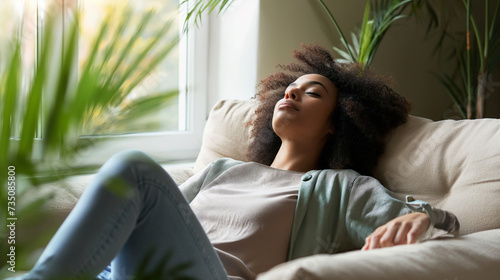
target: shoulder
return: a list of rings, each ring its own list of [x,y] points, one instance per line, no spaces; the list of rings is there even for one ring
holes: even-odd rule
[[[230,158],[221,158],[214,161],[208,166],[207,167],[207,176],[211,178],[217,177],[219,175],[234,166],[239,165],[245,163],[242,161],[237,160]]]
[[[305,174],[311,174],[305,177],[310,177],[315,179],[318,183],[325,182],[348,182],[352,184],[354,181],[360,177],[364,177],[354,170],[350,169],[326,169],[322,170],[317,170],[311,171]]]
[[[318,180],[338,180],[348,182],[351,187],[362,185],[374,185],[372,184],[380,185],[380,182],[376,178],[358,173],[357,171],[350,169],[327,169],[321,170],[315,172],[314,176],[318,178]]]
[[[323,170],[317,170],[308,172],[303,177],[303,182],[308,188],[311,187],[317,192],[335,192],[340,191],[350,193],[356,192],[359,193],[363,193],[368,190],[379,189],[385,189],[379,181],[375,178],[361,174],[354,170],[348,169],[327,169]]]
[[[325,195],[330,196],[340,196],[348,195],[356,181],[361,175],[356,171],[348,169],[325,169],[323,170],[313,170],[308,172],[302,177],[301,188],[303,194],[309,194],[315,196],[321,196]]]

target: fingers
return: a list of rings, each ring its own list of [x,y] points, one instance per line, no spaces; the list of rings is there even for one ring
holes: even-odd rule
[[[384,232],[384,233],[380,239],[380,243],[381,247],[388,247],[392,246],[397,245],[399,239],[400,241],[401,239],[401,234],[402,226],[400,223],[394,222],[396,223],[389,223],[386,228],[388,229]]]
[[[365,244],[362,249],[363,250],[370,250],[380,248],[384,247],[382,246],[384,245],[380,242],[387,231],[387,227],[383,226],[378,228],[375,231],[365,239]]]
[[[408,240],[407,244],[411,244],[416,243],[418,239],[421,235],[425,233],[429,225],[429,223],[427,223],[419,221],[416,225],[411,228],[407,235],[408,239]]]
[[[426,231],[429,225],[429,221],[428,216],[424,213],[413,213],[399,217],[378,228],[365,239],[365,244],[361,250],[368,250],[406,244],[411,244],[416,243],[418,237]]]
[[[410,230],[412,225],[406,222],[401,222],[399,229],[394,239],[394,245],[398,245],[409,244],[408,241],[408,234]]]
[[[377,229],[378,232],[372,235],[368,249],[369,250],[380,248],[382,248],[381,239],[385,233],[387,229],[385,227],[383,228]]]

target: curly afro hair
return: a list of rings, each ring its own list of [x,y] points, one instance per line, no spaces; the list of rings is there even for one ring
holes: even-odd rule
[[[259,84],[256,96],[259,105],[256,109],[254,118],[247,124],[251,126],[251,139],[247,154],[249,160],[268,165],[272,163],[281,145],[281,140],[274,132],[272,126],[273,113],[276,102],[283,98],[285,89],[300,76],[307,74],[320,74],[331,80],[337,88],[337,105],[331,117],[334,133],[327,142],[323,149],[319,164],[321,169],[352,169],[364,175],[370,175],[379,157],[384,151],[385,137],[392,129],[406,122],[410,106],[406,99],[398,94],[387,85],[387,79],[365,70],[358,63],[339,63],[335,61],[329,51],[317,44],[309,45],[302,44],[302,50],[293,50],[293,55],[298,62],[278,66],[279,71],[262,80]]]

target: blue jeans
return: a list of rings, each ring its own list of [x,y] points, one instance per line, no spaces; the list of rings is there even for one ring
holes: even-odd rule
[[[32,270],[21,279],[53,279],[94,278],[111,262],[112,279],[131,279],[141,267],[146,275],[163,270],[159,275],[146,277],[148,279],[164,279],[170,269],[180,266],[187,265],[174,280],[181,275],[201,280],[216,279],[229,279],[213,247],[186,200],[170,176],[150,157],[139,151],[126,151],[114,155],[99,171],[95,178],[86,190],[73,210],[54,236]]]

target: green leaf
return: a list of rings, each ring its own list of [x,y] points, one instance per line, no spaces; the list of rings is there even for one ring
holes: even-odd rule
[[[119,78],[111,89],[112,92],[118,91],[125,83],[136,70],[139,65],[150,55],[153,48],[158,45],[158,43],[172,26],[172,22],[170,21],[165,24],[165,26],[154,35],[154,39],[146,46],[141,50],[138,51],[138,54],[131,64],[130,63],[127,69],[125,69],[123,74]],[[146,77],[150,72],[159,62],[163,61],[163,59],[178,43],[178,38],[176,37],[164,48],[163,55],[152,60],[153,61],[146,69],[138,79],[139,81]],[[139,82],[132,82],[130,88],[135,87]],[[131,91],[131,90],[123,89],[125,95]],[[112,99],[109,101],[113,104],[118,99]]]
[[[153,15],[153,11],[149,11],[142,17],[138,26],[131,37],[118,57],[117,61],[106,82],[104,88],[108,87],[111,83],[114,75],[120,66],[130,54],[133,46],[140,37],[141,34],[151,20]],[[129,20],[123,17],[122,21],[127,21]]]
[[[5,159],[9,158],[9,150],[10,138],[12,134],[12,127],[16,122],[16,118],[15,109],[17,105],[16,103],[20,89],[21,67],[21,45],[18,38],[15,43],[14,55],[6,68],[8,71],[6,76],[5,87],[0,96],[1,104],[3,104],[2,112],[2,116],[0,140],[0,154],[4,155]],[[0,161],[0,166],[2,170],[6,170],[8,165],[6,161]],[[0,183],[3,183],[1,179]]]
[[[208,0],[210,1],[204,0],[190,1],[184,0],[186,1],[181,2],[180,7],[186,6],[192,2],[192,8],[187,7],[187,15],[184,21],[184,26],[183,28],[184,32],[187,32],[189,28],[189,24],[190,20],[194,17],[194,23],[198,28],[200,23],[201,25],[202,17],[203,13],[207,12],[207,14],[211,14],[218,6],[218,15],[223,14],[234,2],[234,0]]]
[[[150,63],[148,63],[145,67],[146,71],[144,71],[139,75],[138,75],[136,79],[132,80],[130,84],[127,89],[124,90],[124,94],[127,95],[149,74],[151,70],[155,69],[159,63],[163,61],[163,60],[178,44],[179,37],[174,37],[170,42],[170,43],[165,44],[163,48],[160,53],[159,53],[152,59]]]
[[[462,118],[466,118],[466,110],[461,97],[461,91],[458,85],[454,82],[452,78],[447,75],[443,73],[442,72],[441,76],[437,75],[435,75],[439,82],[444,86],[452,100],[453,100],[456,106],[459,110],[459,112]]]
[[[346,52],[336,47],[333,47],[333,48],[341,57],[347,61],[352,62],[356,62],[351,60],[351,56]]]
[[[141,117],[165,107],[165,104],[175,99],[178,95],[178,90],[173,90],[164,93],[158,94],[153,94],[148,96],[135,99],[133,102],[128,103],[125,107],[121,109],[119,114],[112,124],[106,121],[107,126],[100,127],[98,130],[103,131],[109,129],[109,125],[116,126],[118,127],[134,121]]]
[[[499,13],[500,9],[500,1],[497,1],[497,5],[496,5],[493,17],[491,22],[491,26],[489,28],[489,39],[491,40],[494,36],[495,32],[497,32],[499,27],[499,25],[497,21],[497,17]]]
[[[355,56],[359,57],[360,44],[357,36],[359,35],[354,32],[351,32],[351,38],[353,46],[352,50],[354,51]]]
[[[64,103],[69,92],[70,80],[70,74],[73,72],[71,67],[77,63],[75,60],[78,47],[78,14],[74,18],[76,22],[70,25],[70,31],[69,40],[64,48],[65,49],[61,70],[57,78],[57,86],[54,98],[48,98],[48,105],[50,109],[45,127],[45,132],[43,135],[43,154],[47,154],[56,150],[59,146],[64,145],[64,136],[67,130],[67,126],[65,126],[63,115],[64,111],[58,108],[64,108]]]
[[[364,63],[365,67],[369,66],[369,64],[367,64],[367,60],[371,53],[372,53],[373,43],[372,39],[373,33],[373,28],[374,26],[373,21],[367,21],[364,33],[362,33],[360,49],[360,54],[358,58],[358,62]]]
[[[366,60],[369,54],[369,46],[372,39],[374,24],[373,20],[370,20],[371,8],[369,0],[366,0],[365,4],[365,8],[363,18],[361,31],[360,36],[360,46],[359,51],[358,62],[362,62],[365,68],[366,66]]]
[[[39,57],[30,91],[27,96],[27,105],[23,119],[21,134],[21,139],[18,152],[18,159],[21,161],[27,161],[31,156],[34,142],[34,138],[37,130],[40,112],[42,93],[47,80],[48,69],[50,62],[50,51],[52,48],[52,34],[54,27],[54,20],[50,19],[47,23],[47,28],[45,28],[45,38],[43,38],[40,57]]]

